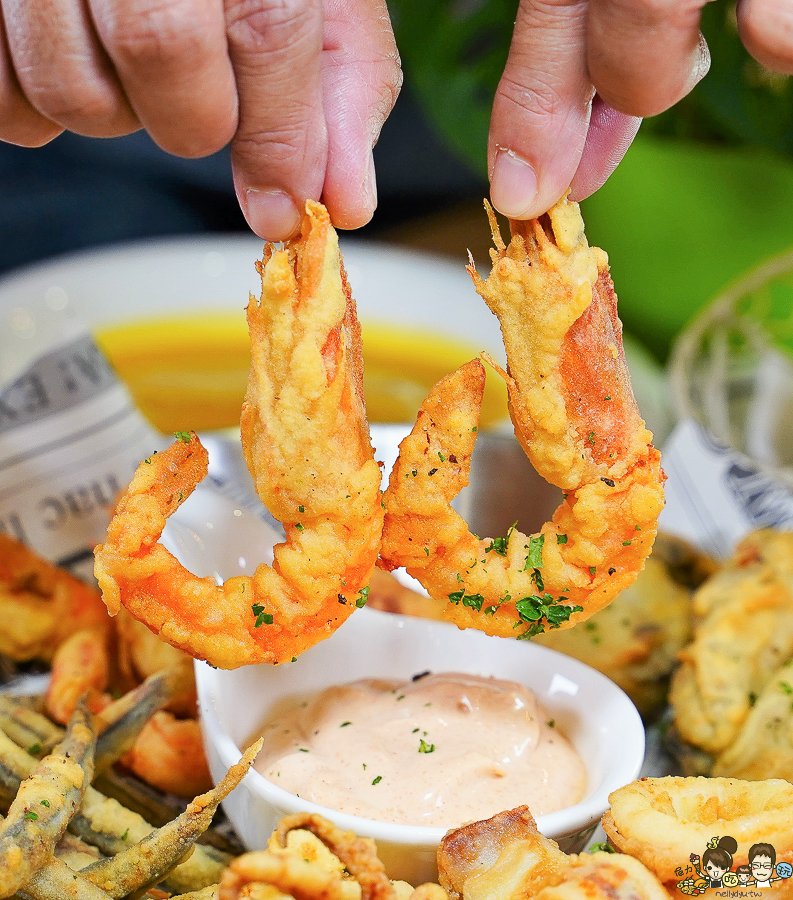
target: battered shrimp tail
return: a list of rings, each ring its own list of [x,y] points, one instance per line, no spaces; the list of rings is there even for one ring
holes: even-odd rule
[[[511,222],[512,241],[505,247],[488,206],[495,246],[491,275],[484,281],[471,264],[468,268],[477,290],[500,320],[508,361],[507,373],[495,367],[507,384],[512,419],[517,436],[539,474],[565,491],[564,501],[538,534],[526,536],[513,527],[507,536],[483,540],[472,534],[449,502],[467,482],[471,455],[476,438],[485,368],[476,359],[436,385],[422,407],[411,435],[404,441],[385,496],[387,510],[381,555],[387,568],[404,565],[435,598],[448,600],[447,616],[461,627],[476,627],[491,634],[529,638],[549,628],[567,627],[603,608],[635,579],[652,547],[663,500],[661,461],[635,404],[623,351],[616,302],[604,252],[587,244],[578,206],[564,198],[545,216],[529,222]]]
[[[140,465],[112,520],[105,544],[97,547],[95,571],[108,609],[115,614],[121,605],[165,641],[220,668],[232,668],[251,663],[288,661],[330,634],[366,599],[366,588],[378,553],[383,521],[379,468],[373,457],[363,402],[360,326],[339,253],[337,236],[322,205],[308,202],[300,237],[281,250],[268,244],[259,270],[263,279],[261,301],[252,299],[247,309],[253,362],[241,418],[243,447],[259,496],[285,527],[286,541],[274,548],[274,566],[260,565],[253,576],[237,576],[218,586],[212,578],[199,578],[186,571],[158,542],[167,519],[207,473],[207,454],[194,434],[184,435],[164,452],[153,456]]]

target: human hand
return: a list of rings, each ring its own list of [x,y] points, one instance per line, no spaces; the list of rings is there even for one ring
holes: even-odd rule
[[[66,129],[84,135],[110,138],[145,128],[160,148],[182,157],[199,157],[215,152],[230,142],[234,183],[244,213],[252,229],[264,239],[283,240],[296,231],[305,199],[323,199],[336,226],[352,229],[368,222],[376,205],[376,187],[371,149],[400,89],[402,75],[384,0],[55,0],[0,0],[0,140],[31,147],[43,145]]]
[[[709,51],[699,31],[700,12],[707,0],[521,0],[508,61],[495,98],[491,122],[488,155],[492,204],[508,217],[524,219],[544,213],[570,186],[573,200],[588,197],[606,181],[626,153],[643,117],[663,112],[688,93],[709,70]],[[781,72],[793,73],[793,2],[789,0],[738,0],[737,21],[740,36],[748,51],[763,65]]]

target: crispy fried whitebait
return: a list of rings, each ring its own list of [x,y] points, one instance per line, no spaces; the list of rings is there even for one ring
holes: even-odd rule
[[[388,568],[404,565],[435,598],[450,601],[445,615],[461,627],[475,627],[491,634],[528,638],[549,628],[566,627],[599,611],[635,579],[651,549],[663,500],[661,460],[637,411],[625,362],[615,297],[604,252],[588,247],[578,206],[565,198],[539,220],[511,222],[512,241],[505,247],[492,212],[488,208],[495,245],[492,271],[486,282],[469,266],[477,290],[500,320],[508,361],[507,386],[515,432],[539,474],[565,491],[565,500],[539,534],[527,536],[514,529],[505,537],[481,541],[449,504],[467,482],[484,384],[484,366],[476,359],[437,384],[423,405],[412,433],[403,441],[385,498],[387,510],[381,555]]]
[[[63,739],[52,752],[37,764],[31,759],[34,769],[30,777],[22,781],[6,818],[0,827],[0,896],[9,897],[27,882],[35,871],[52,858],[55,846],[81,803],[93,775],[93,760],[96,737],[90,714],[83,704],[79,703]]]
[[[153,456],[140,465],[96,554],[96,574],[111,614],[123,605],[165,641],[219,667],[232,668],[251,663],[287,661],[331,634],[363,601],[379,547],[383,520],[379,469],[373,457],[364,410],[360,328],[339,253],[336,235],[323,206],[309,202],[300,237],[280,250],[268,244],[262,265],[262,301],[250,300],[248,316],[252,350],[252,366],[241,422],[245,455],[261,498],[286,529],[286,542],[274,548],[274,566],[260,565],[253,576],[237,576],[218,586],[212,578],[199,578],[186,571],[158,542],[167,519],[189,495],[208,470],[206,453],[195,435],[185,435],[164,452]]]

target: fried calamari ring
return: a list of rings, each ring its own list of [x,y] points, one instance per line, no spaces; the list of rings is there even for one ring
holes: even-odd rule
[[[681,878],[676,872],[694,851],[701,853],[715,834],[733,836],[738,844],[735,861],[745,860],[751,845],[765,841],[776,848],[778,858],[790,861],[793,857],[793,785],[783,780],[770,780],[753,782],[722,778],[703,778],[665,777],[641,779],[613,792],[609,798],[611,809],[604,815],[602,823],[611,843],[619,850],[639,860],[663,882],[677,882]]]

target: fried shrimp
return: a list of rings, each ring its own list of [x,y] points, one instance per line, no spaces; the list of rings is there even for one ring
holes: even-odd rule
[[[528,638],[549,628],[568,627],[603,608],[635,579],[652,547],[663,500],[661,461],[636,407],[623,352],[614,292],[604,251],[588,247],[578,206],[564,198],[545,216],[529,222],[511,222],[512,241],[504,246],[492,210],[488,209],[496,251],[491,251],[493,268],[486,282],[469,266],[476,289],[500,320],[508,361],[508,373],[496,368],[507,384],[511,414],[517,436],[539,474],[565,491],[563,502],[539,534],[526,536],[513,527],[505,538],[479,540],[449,503],[466,484],[477,431],[485,373],[480,360],[471,361],[436,385],[421,408],[414,430],[403,442],[384,500],[387,508],[381,554],[387,569],[404,565],[436,599],[449,600],[445,615],[461,627],[476,627],[490,634]]]
[[[329,635],[365,600],[367,583],[377,557],[382,528],[379,466],[374,460],[364,411],[360,328],[338,248],[338,240],[323,206],[308,202],[300,237],[280,250],[268,244],[261,267],[262,301],[251,300],[248,311],[253,363],[241,420],[244,451],[259,494],[270,510],[284,525],[287,540],[274,548],[274,566],[260,565],[253,576],[237,576],[218,586],[212,578],[199,578],[186,571],[158,542],[167,518],[180,506],[207,472],[207,454],[194,434],[185,434],[164,452],[141,463],[110,525],[106,542],[96,552],[96,574],[111,615],[123,606],[165,641],[220,668],[234,668],[245,664],[286,662]]]

